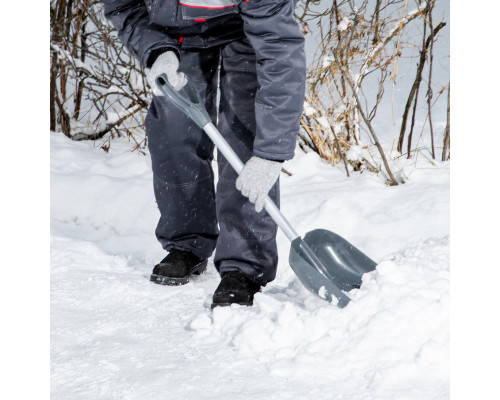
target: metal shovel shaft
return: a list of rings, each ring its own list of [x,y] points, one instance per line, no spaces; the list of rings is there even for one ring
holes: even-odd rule
[[[218,130],[211,121],[202,128],[211,139],[217,148],[224,156],[237,173],[239,176],[244,166],[243,163]],[[290,241],[292,241],[300,236],[297,233],[272,200],[267,195],[265,202],[264,207],[268,213],[280,228]]]

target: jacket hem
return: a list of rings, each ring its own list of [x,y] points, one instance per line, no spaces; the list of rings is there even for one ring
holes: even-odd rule
[[[253,155],[269,160],[276,161],[284,161],[292,159],[294,156],[294,152],[288,153],[274,153],[264,152],[254,149],[253,151]]]

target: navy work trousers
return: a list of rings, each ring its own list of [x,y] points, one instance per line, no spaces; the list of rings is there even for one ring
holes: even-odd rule
[[[214,175],[211,165],[215,148],[208,136],[163,96],[154,96],[146,120],[146,129],[152,162],[155,195],[161,216],[155,234],[165,250],[179,249],[189,251],[201,258],[208,258],[215,251],[214,263],[220,273],[237,270],[262,286],[275,278],[278,259],[276,241],[277,226],[265,210],[257,214],[253,204],[235,188],[236,173],[221,154],[217,154],[218,178],[216,192],[214,186]],[[220,61],[220,100],[217,125],[221,133],[244,163],[251,157],[256,128],[255,113],[255,95],[258,87],[255,53],[248,41],[244,38],[219,47],[181,53],[180,70],[187,74],[197,87],[214,122],[217,115],[217,72]],[[279,207],[279,181],[268,193]]]

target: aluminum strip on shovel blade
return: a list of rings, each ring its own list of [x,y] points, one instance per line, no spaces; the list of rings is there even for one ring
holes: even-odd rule
[[[292,243],[289,258],[290,265],[305,287],[312,293],[328,301],[336,298],[338,307],[345,307],[350,300],[346,293],[352,289],[361,287],[362,275],[375,269],[376,263],[359,250],[337,234],[323,229],[317,229],[307,233],[304,238],[296,238]]]

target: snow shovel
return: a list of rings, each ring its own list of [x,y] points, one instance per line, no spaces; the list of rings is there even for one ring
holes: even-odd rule
[[[339,307],[344,307],[351,301],[347,294],[351,289],[360,287],[362,280],[362,275],[375,269],[376,263],[347,241],[338,235],[327,230],[317,229],[309,232],[302,238],[289,223],[271,199],[267,197],[264,208],[291,242],[289,261],[291,267],[304,286],[312,293],[327,301],[334,303]],[[169,83],[165,74],[161,74],[156,79],[157,86],[167,97],[174,104],[201,128],[208,135],[236,172],[240,174],[244,166],[242,162],[214,125],[204,106],[201,98],[195,86],[187,76],[187,83],[184,88],[187,98],[176,91]]]

